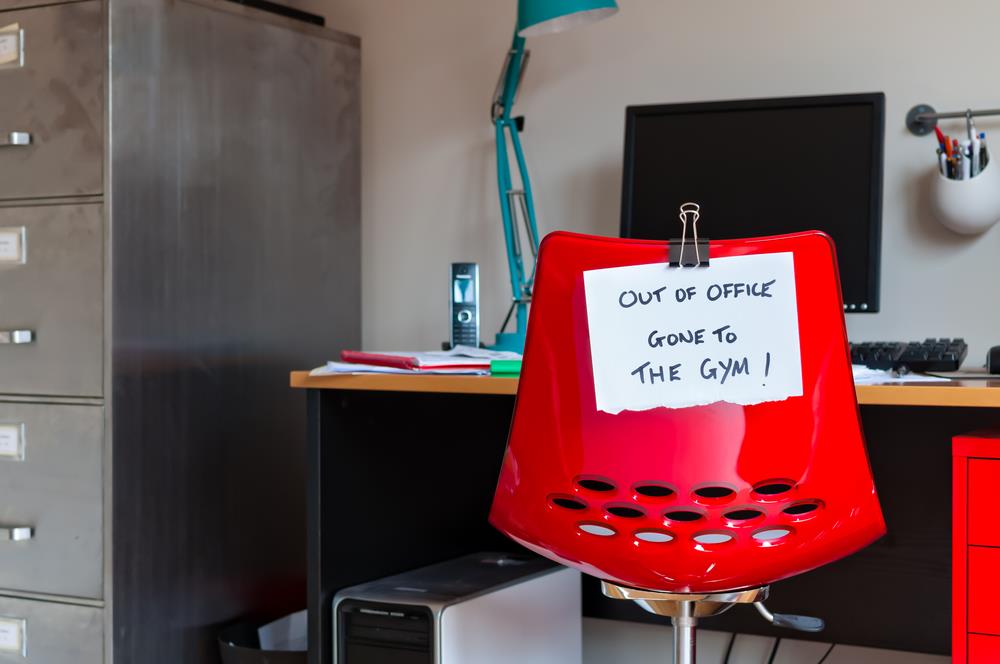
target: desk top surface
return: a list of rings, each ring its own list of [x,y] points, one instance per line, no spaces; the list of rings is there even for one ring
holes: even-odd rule
[[[296,371],[291,374],[291,386],[297,388],[374,391],[422,392],[506,395],[516,395],[518,379],[513,377],[433,375],[367,374],[310,377],[308,372]],[[879,385],[861,385],[856,388],[859,405],[966,407],[989,407],[1000,408],[1000,375],[995,379],[974,379],[935,383],[903,383]]]

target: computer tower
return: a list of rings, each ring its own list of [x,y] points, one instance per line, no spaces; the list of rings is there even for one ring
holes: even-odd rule
[[[478,553],[341,590],[333,600],[334,664],[580,664],[582,656],[580,574],[540,558],[497,553]]]

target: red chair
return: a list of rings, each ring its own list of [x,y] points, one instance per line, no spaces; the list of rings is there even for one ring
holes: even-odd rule
[[[522,373],[512,427],[490,517],[492,525],[532,551],[601,579],[606,596],[634,600],[647,610],[674,618],[676,662],[694,662],[694,625],[698,617],[716,614],[736,603],[752,603],[773,623],[812,632],[822,628],[822,620],[772,615],[762,606],[769,584],[835,561],[860,549],[884,534],[885,528],[866,453],[851,370],[833,243],[819,232],[756,239],[711,241],[711,259],[779,252],[793,253],[801,355],[802,396],[748,406],[721,402],[689,408],[657,408],[613,414],[597,411],[583,275],[587,270],[667,261],[667,243],[594,237],[560,232],[547,236],[541,248]]]

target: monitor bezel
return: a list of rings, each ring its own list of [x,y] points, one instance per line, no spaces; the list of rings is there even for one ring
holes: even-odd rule
[[[881,92],[814,96],[804,96],[643,105],[634,105],[626,107],[620,236],[624,238],[631,237],[631,224],[633,213],[634,159],[635,132],[637,119],[644,116],[726,111],[741,111],[769,109],[793,109],[828,106],[862,105],[871,107],[874,127],[870,158],[873,177],[869,207],[870,224],[868,238],[870,253],[866,268],[870,277],[864,302],[844,302],[845,313],[877,313],[880,308],[880,280],[885,122],[885,94]]]

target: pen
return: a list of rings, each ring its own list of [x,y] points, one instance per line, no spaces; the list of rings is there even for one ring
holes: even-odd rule
[[[935,126],[934,129],[938,140],[939,146],[943,149],[947,141],[946,137],[938,126]]]
[[[978,133],[973,135],[971,146],[970,156],[971,168],[971,177],[974,177],[978,175],[981,169],[981,141]]]
[[[958,169],[957,179],[962,180],[969,179],[969,160],[966,159],[962,151],[958,151],[957,158],[957,171]]]
[[[947,158],[944,152],[943,153],[939,148],[938,152],[939,160],[939,166],[941,174],[946,177],[948,176],[948,171]]]

